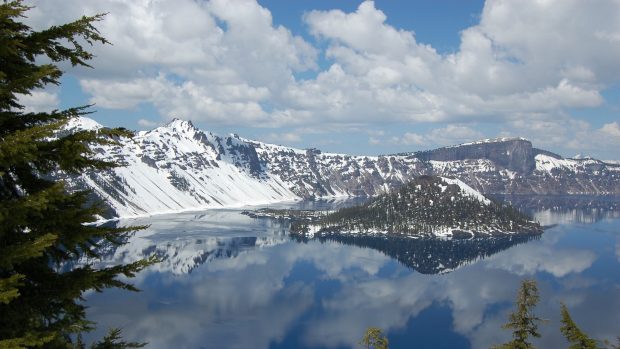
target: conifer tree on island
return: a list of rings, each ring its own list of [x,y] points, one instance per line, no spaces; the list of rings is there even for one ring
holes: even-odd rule
[[[73,22],[38,31],[33,30],[22,22],[29,8],[18,0],[0,3],[0,348],[60,348],[83,347],[79,334],[93,329],[93,323],[86,319],[84,306],[80,301],[83,291],[117,287],[135,291],[133,286],[118,279],[121,275],[130,277],[148,265],[152,260],[98,269],[88,265],[77,267],[65,272],[59,271],[58,265],[73,261],[82,256],[97,258],[97,246],[103,243],[120,243],[137,227],[121,228],[97,227],[83,223],[93,222],[101,207],[89,203],[88,192],[67,193],[63,183],[49,180],[48,174],[58,170],[75,174],[87,168],[109,168],[114,164],[93,159],[88,145],[110,143],[118,136],[131,136],[128,131],[121,129],[104,129],[97,131],[83,131],[60,137],[58,132],[69,120],[88,113],[88,106],[45,112],[25,112],[18,96],[50,84],[57,85],[63,73],[56,64],[67,61],[73,66],[89,66],[87,62],[93,57],[83,46],[107,43],[94,26],[103,16],[83,17]],[[92,346],[96,348],[116,348],[135,347],[140,344],[121,342],[118,330],[112,330],[108,336]]]

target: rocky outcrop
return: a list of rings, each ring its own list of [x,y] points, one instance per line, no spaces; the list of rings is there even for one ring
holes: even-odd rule
[[[487,159],[491,161],[495,164],[506,169],[529,175],[535,169],[536,165],[534,157],[535,152],[530,141],[522,138],[496,138],[458,145],[414,153],[413,155],[423,161],[455,161],[464,160]]]

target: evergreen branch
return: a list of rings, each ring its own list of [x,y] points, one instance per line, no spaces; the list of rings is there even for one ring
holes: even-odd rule
[[[0,349],[24,349],[36,347],[40,347],[52,341],[56,338],[56,334],[44,333],[28,333],[23,336],[16,338],[4,339],[0,339]]]
[[[0,257],[0,268],[5,269],[11,269],[16,265],[30,259],[42,256],[46,250],[53,246],[59,236],[52,234],[44,234],[46,235],[39,236],[26,242],[21,241],[19,245],[14,245],[13,248],[4,251],[4,252]]]
[[[20,274],[15,274],[7,278],[0,279],[0,303],[7,304],[12,300],[19,296],[19,291],[18,286],[20,286],[25,276]]]
[[[565,304],[561,302],[561,321],[562,325],[560,328],[561,331],[570,344],[569,349],[599,349],[597,341],[587,336],[576,324],[571,317],[567,308]]]
[[[91,347],[91,349],[112,349],[135,348],[140,348],[144,347],[147,343],[131,342],[126,342],[121,340],[121,329],[111,329],[101,342],[94,343]]]

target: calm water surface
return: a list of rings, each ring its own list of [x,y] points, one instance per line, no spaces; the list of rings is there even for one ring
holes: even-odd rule
[[[386,331],[392,348],[484,348],[509,340],[510,332],[500,329],[510,311],[521,279],[532,278],[538,281],[541,297],[536,313],[551,322],[541,326],[542,338],[537,343],[540,348],[566,347],[559,331],[560,301],[568,306],[575,321],[594,338],[613,340],[620,331],[620,198],[611,198],[582,202],[544,198],[507,198],[531,212],[545,225],[553,225],[538,239],[464,241],[356,239],[298,242],[287,237],[287,223],[263,219],[252,219],[239,214],[240,210],[223,210],[152,217],[148,219],[125,221],[121,224],[151,224],[150,228],[135,235],[126,246],[107,252],[103,264],[127,262],[153,254],[159,255],[165,261],[140,273],[132,282],[144,291],[139,293],[111,290],[86,295],[89,318],[98,322],[99,330],[90,336],[97,338],[109,327],[122,327],[125,339],[149,342],[150,348],[354,348],[368,326],[380,327]],[[292,205],[321,209],[350,204],[346,202],[316,202]]]

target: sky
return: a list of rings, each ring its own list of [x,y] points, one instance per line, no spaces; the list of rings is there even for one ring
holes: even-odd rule
[[[96,26],[112,44],[93,46],[93,69],[65,66],[61,87],[49,87],[20,98],[28,110],[46,110],[94,103],[92,118],[106,126],[121,126],[136,130],[149,130],[176,118],[192,121],[197,127],[219,134],[237,133],[242,137],[299,148],[318,148],[324,151],[373,155],[423,150],[486,138],[503,137],[526,137],[536,146],[567,156],[583,155],[603,159],[620,159],[620,0],[378,0],[374,1],[284,0],[28,0],[32,8],[25,21],[36,30],[98,13],[108,13]]]

